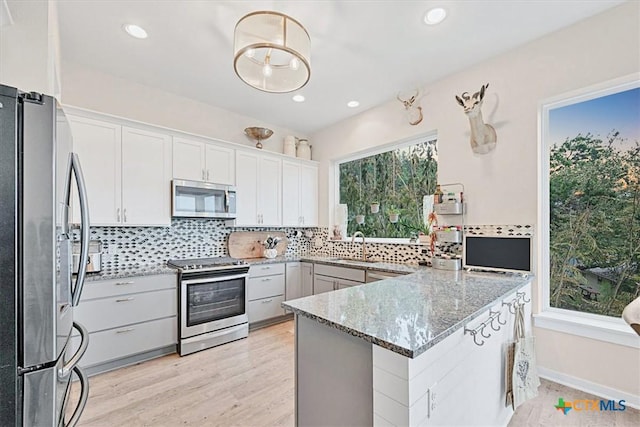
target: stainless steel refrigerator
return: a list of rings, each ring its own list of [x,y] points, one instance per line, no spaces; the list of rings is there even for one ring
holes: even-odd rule
[[[79,303],[86,270],[89,235],[89,216],[86,193],[78,156],[72,153],[71,134],[65,117],[55,98],[35,93],[25,93],[11,87],[0,85],[0,426],[70,426],[76,424],[88,399],[88,380],[77,365],[88,345],[88,333],[83,326],[73,321],[73,307]],[[81,215],[81,256],[78,275],[72,277],[71,253],[72,233],[70,226],[70,194],[72,185],[77,186]],[[65,419],[65,411],[68,403],[73,373],[78,376],[81,392],[72,415]],[[71,333],[74,328],[78,330],[82,338],[80,346],[71,347]]]

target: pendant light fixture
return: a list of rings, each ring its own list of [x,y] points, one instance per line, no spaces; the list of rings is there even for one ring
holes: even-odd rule
[[[262,91],[274,93],[283,93],[295,91],[306,85],[310,77],[310,38],[308,32],[299,22],[284,14],[273,11],[261,11],[248,14],[239,20],[235,27],[234,42],[234,68],[237,75],[247,84]]]

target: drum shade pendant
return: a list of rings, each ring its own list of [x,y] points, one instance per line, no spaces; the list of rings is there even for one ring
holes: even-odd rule
[[[299,22],[284,14],[272,11],[261,11],[248,14],[239,20],[235,27],[234,44],[234,68],[237,75],[247,84],[262,91],[274,93],[281,93],[292,92],[306,85],[310,77],[310,38],[308,32]]]

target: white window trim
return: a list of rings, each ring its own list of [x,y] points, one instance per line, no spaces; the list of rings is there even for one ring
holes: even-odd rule
[[[335,221],[335,208],[339,202],[340,198],[339,164],[343,163],[382,153],[395,149],[402,148],[427,141],[437,140],[437,130],[426,132],[393,142],[387,143],[363,150],[355,152],[345,156],[331,159],[331,167],[333,170],[333,182],[329,185],[333,187],[332,195],[332,199],[329,204],[330,205],[329,220],[330,225],[329,229],[331,230]],[[408,238],[374,238],[366,237],[367,243],[398,244],[407,244],[416,245],[419,243],[410,243]],[[328,241],[347,242],[351,242],[351,235],[347,239],[335,240]]]
[[[540,103],[538,118],[538,169],[540,173],[538,184],[538,203],[540,207],[538,211],[538,246],[539,254],[538,259],[539,283],[541,287],[541,313],[534,315],[534,326],[615,344],[636,348],[640,348],[640,337],[620,318],[599,315],[551,307],[550,300],[549,277],[550,273],[549,252],[550,235],[549,218],[549,154],[550,150],[548,124],[549,110],[599,97],[631,89],[640,87],[640,73],[634,73],[626,76],[544,100]]]

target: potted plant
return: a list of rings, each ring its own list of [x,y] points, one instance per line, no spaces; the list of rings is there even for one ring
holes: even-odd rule
[[[401,211],[393,206],[391,206],[387,209],[387,213],[389,217],[389,221],[392,223],[397,223],[399,219],[400,212]]]
[[[379,202],[372,202],[370,205],[371,214],[372,213],[374,214],[379,212],[380,205]]]
[[[363,224],[365,221],[365,216],[363,215],[356,215],[355,218],[356,223],[359,225]]]

